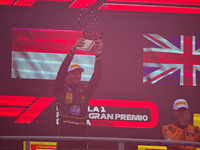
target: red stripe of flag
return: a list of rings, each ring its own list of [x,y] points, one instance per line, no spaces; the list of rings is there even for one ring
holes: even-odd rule
[[[191,65],[189,66],[196,65],[200,65],[200,56],[198,55],[181,54],[177,53],[160,52],[152,52],[148,51],[150,52],[144,52],[143,55],[143,61],[146,63],[155,63],[172,64],[178,64]]]
[[[148,83],[153,82],[158,79],[170,73],[171,72],[172,72],[177,68],[172,68],[168,70],[167,70],[160,74],[155,77],[154,77],[150,79],[143,83]]]
[[[152,35],[148,34],[143,34],[147,37],[148,37],[160,45],[166,48],[171,48],[169,46],[162,42],[156,39],[158,38],[154,38]]]
[[[79,38],[83,38],[83,36],[82,31],[64,30],[37,29],[25,28],[13,28],[12,31],[12,51],[30,52],[49,53],[54,53],[67,54],[69,51],[74,45]],[[94,52],[90,52],[90,53],[78,50],[77,49],[76,54],[93,55],[94,55]]]
[[[194,62],[195,60],[195,59],[194,59],[190,58],[194,56],[193,53],[193,43],[192,43],[193,41],[192,36],[184,36],[184,55],[188,56],[184,58],[189,59]],[[184,69],[183,73],[184,75],[183,74],[184,78],[184,85],[188,85],[193,86],[193,65],[190,64],[192,63],[184,63],[184,67],[183,71]],[[200,56],[197,60],[197,57],[196,60],[200,61],[198,60],[200,60]],[[198,56],[197,54],[196,56]]]

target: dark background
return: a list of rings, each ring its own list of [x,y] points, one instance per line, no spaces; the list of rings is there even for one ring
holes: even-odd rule
[[[200,37],[200,15],[173,14],[136,12],[103,11],[97,10],[101,2],[98,2],[93,6],[96,13],[103,31],[104,50],[103,53],[103,76],[100,84],[93,98],[100,99],[132,100],[151,101],[155,103],[159,110],[159,121],[156,127],[148,129],[139,128],[132,128],[90,127],[88,132],[90,136],[115,137],[145,138],[156,139],[160,139],[160,129],[162,125],[167,124],[172,121],[171,109],[173,101],[178,98],[184,98],[188,101],[192,117],[193,113],[200,113],[199,104],[199,87],[172,85],[174,84],[165,85],[157,84],[153,85],[147,84],[143,84],[143,48],[146,40],[143,36],[144,33],[154,33],[165,37],[169,36],[192,35]],[[68,6],[72,3],[52,2],[37,2],[32,7],[6,6],[0,5],[0,62],[1,66],[0,81],[0,95],[35,96],[54,97],[53,90],[55,81],[49,80],[39,80],[17,79],[11,79],[11,50],[12,38],[11,27],[22,28],[55,29],[72,30],[80,30],[77,19],[81,9],[69,9]],[[0,131],[0,135],[57,135],[57,125],[55,125],[55,103],[53,102],[32,124],[13,124],[14,118],[10,118],[0,117],[1,126]],[[191,118],[191,123],[194,121]]]

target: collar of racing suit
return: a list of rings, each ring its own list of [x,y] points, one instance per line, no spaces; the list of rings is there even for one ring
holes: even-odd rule
[[[187,127],[189,125],[184,126],[176,122],[173,122],[173,124],[179,128],[183,129]]]

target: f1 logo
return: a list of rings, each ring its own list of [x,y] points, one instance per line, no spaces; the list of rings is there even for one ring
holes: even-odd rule
[[[21,96],[14,96],[0,95],[0,117],[14,117],[18,118],[13,122],[16,123],[32,123],[32,121],[36,118],[52,103],[55,98],[53,97],[39,97]]]

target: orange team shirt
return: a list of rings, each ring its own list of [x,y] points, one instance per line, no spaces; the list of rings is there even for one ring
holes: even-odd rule
[[[199,127],[188,124],[188,126],[184,128],[185,129],[180,128],[173,123],[170,124],[162,126],[162,138],[165,140],[183,141],[187,141],[200,142],[200,131]],[[196,147],[194,146],[186,146],[182,145],[174,146],[176,145],[172,145],[167,147],[169,148],[167,149],[172,150],[196,150]]]

